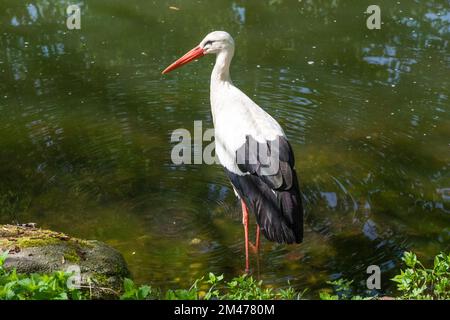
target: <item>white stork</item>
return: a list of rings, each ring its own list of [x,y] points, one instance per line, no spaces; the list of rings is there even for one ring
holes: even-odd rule
[[[294,163],[294,155],[290,145],[280,125],[266,112],[255,103],[232,83],[229,70],[235,47],[233,38],[225,31],[215,31],[208,34],[198,45],[168,67],[162,73],[164,74],[207,54],[216,54],[216,62],[211,75],[210,92],[210,100],[215,132],[215,144],[217,156],[230,180],[236,194],[241,201],[242,209],[245,240],[246,272],[249,272],[249,244],[257,251],[259,247],[259,236],[260,230],[268,240],[280,243],[300,243],[303,238],[303,211],[301,199]],[[257,223],[256,245],[249,243],[248,232],[248,208],[255,214]]]

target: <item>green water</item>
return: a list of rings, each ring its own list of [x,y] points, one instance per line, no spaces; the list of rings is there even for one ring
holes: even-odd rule
[[[297,288],[309,288],[312,296],[330,280],[343,276],[355,280],[355,285],[364,290],[367,265],[378,264],[382,271],[382,292],[389,293],[394,287],[388,279],[398,270],[403,249],[413,250],[428,262],[433,254],[450,249],[450,134],[450,3],[446,1],[379,1],[383,22],[381,30],[367,30],[365,9],[372,1],[269,1],[207,1],[81,0],[81,30],[67,30],[65,9],[71,0],[1,0],[0,15],[0,223],[29,222],[85,238],[103,240],[123,253],[136,280],[165,288],[183,286],[209,271],[226,274],[227,278],[243,273],[244,255],[240,207],[220,165],[173,165],[170,156],[170,134],[177,128],[193,129],[195,119],[203,121],[203,129],[213,127],[209,107],[209,76],[214,58],[207,57],[166,76],[159,75],[162,69],[201,40],[210,30],[226,30],[236,38],[236,53],[232,67],[233,82],[280,122],[293,146],[306,207],[305,242],[299,246],[285,246],[263,241],[259,262],[252,257],[253,274],[276,287],[286,286],[288,281]]]

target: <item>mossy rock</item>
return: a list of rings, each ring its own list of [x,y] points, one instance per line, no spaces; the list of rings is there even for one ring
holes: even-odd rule
[[[24,226],[0,225],[0,251],[9,251],[9,255],[5,263],[5,269],[16,269],[18,273],[49,273],[55,271],[65,271],[79,268],[81,275],[81,286],[90,287],[89,291],[92,292],[92,298],[103,299],[116,298],[122,290],[123,278],[131,276],[123,256],[118,251],[99,241],[78,239],[59,232]]]

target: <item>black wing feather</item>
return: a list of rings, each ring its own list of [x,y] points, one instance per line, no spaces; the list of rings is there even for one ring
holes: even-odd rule
[[[247,206],[255,215],[262,232],[267,239],[281,243],[300,243],[303,238],[303,210],[296,172],[294,167],[295,161],[291,146],[285,137],[278,137],[278,151],[270,149],[274,144],[270,141],[264,143],[258,143],[252,136],[247,136],[245,144],[237,150],[236,157],[239,169],[248,175],[238,175],[225,169],[228,176],[239,195],[245,202]],[[270,174],[266,174],[266,170],[272,162],[274,157],[278,157],[279,166]],[[261,158],[266,152],[268,157]],[[242,154],[246,156],[243,160]]]

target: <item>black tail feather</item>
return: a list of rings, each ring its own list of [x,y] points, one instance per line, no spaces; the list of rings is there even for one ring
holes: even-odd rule
[[[301,243],[303,239],[303,209],[298,186],[297,178],[294,171],[294,182],[289,190],[272,190],[259,176],[253,175],[238,175],[226,170],[227,174],[242,200],[243,199],[250,211],[254,213],[263,234],[268,240],[280,243]]]

